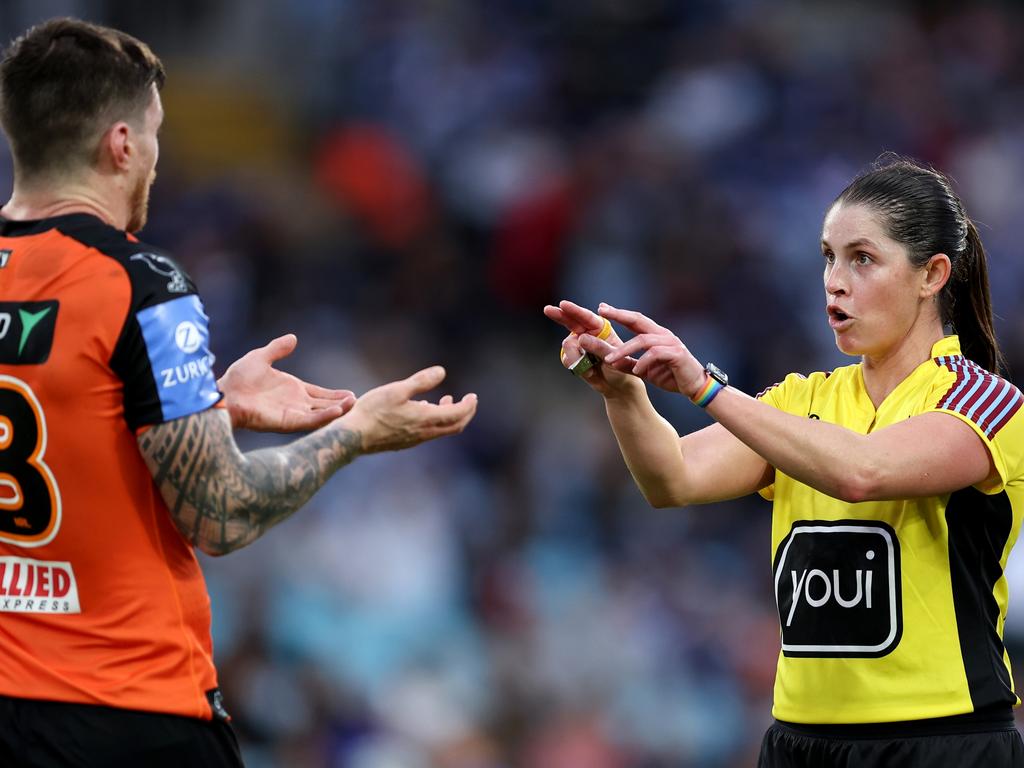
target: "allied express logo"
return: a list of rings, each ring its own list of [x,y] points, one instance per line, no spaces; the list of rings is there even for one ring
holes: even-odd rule
[[[0,612],[63,614],[81,613],[76,580],[70,562],[42,561],[26,558],[3,556],[0,560]]]
[[[774,566],[776,598],[782,631],[782,649],[785,656],[846,657],[880,657],[888,654],[898,645],[902,634],[902,615],[899,540],[891,527],[880,521],[842,520],[838,521],[797,521],[777,550]]]

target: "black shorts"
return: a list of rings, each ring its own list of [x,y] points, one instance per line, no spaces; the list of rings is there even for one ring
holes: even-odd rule
[[[960,716],[902,723],[825,726],[793,724],[776,721],[764,735],[757,768],[941,768],[954,768],[980,766],[984,768],[1024,768],[1024,744],[1008,710],[995,716]]]
[[[0,696],[0,766],[7,768],[181,768],[200,765],[204,768],[241,768],[243,764],[237,740],[229,724],[219,719],[208,721],[180,716],[98,706],[12,698]]]

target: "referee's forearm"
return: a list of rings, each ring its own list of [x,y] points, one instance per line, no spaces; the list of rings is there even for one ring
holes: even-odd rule
[[[707,412],[731,433],[771,464],[793,478],[835,498],[852,502],[862,501],[871,478],[878,474],[874,462],[877,457],[868,449],[866,437],[842,426],[789,414],[760,401],[732,387],[727,387],[708,405]]]
[[[628,398],[606,399],[606,413],[624,460],[638,488],[648,502],[655,507],[679,506],[683,503],[675,485],[684,474],[683,460],[677,431],[655,409],[643,389],[641,395]]]

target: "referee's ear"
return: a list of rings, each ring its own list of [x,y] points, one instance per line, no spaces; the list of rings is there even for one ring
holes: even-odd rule
[[[922,269],[922,280],[920,288],[920,299],[931,299],[937,297],[950,278],[952,269],[950,258],[945,253],[939,253],[932,256]]]

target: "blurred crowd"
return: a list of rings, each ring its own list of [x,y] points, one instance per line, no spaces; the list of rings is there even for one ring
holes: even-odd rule
[[[770,573],[769,503],[755,498],[688,510],[651,510],[637,492],[614,444],[600,399],[558,365],[561,330],[543,318],[540,307],[561,298],[639,309],[676,331],[700,359],[716,361],[744,391],[756,392],[792,371],[826,370],[849,362],[836,352],[824,313],[819,242],[822,213],[851,177],[886,150],[911,155],[950,172],[989,249],[998,331],[1015,383],[1024,384],[1024,267],[1014,229],[1024,210],[1024,11],[1009,4],[623,0],[188,0],[151,4],[119,0],[6,0],[0,7],[4,40],[47,15],[71,14],[118,26],[148,41],[169,68],[160,167],[144,239],[176,253],[195,279],[207,305],[219,367],[281,332],[297,332],[300,349],[284,366],[308,380],[361,391],[440,361],[449,371],[444,391],[479,393],[480,411],[466,434],[401,453],[367,457],[340,472],[302,512],[246,551],[206,562],[221,684],[251,768],[727,768],[752,765],[769,713],[779,638]],[[1007,641],[1024,677],[1024,559],[1012,560]],[[707,421],[682,397],[654,393],[655,404],[683,432]],[[244,447],[271,444],[277,437],[245,434]],[[0,164],[0,187],[10,187],[9,160]]]

